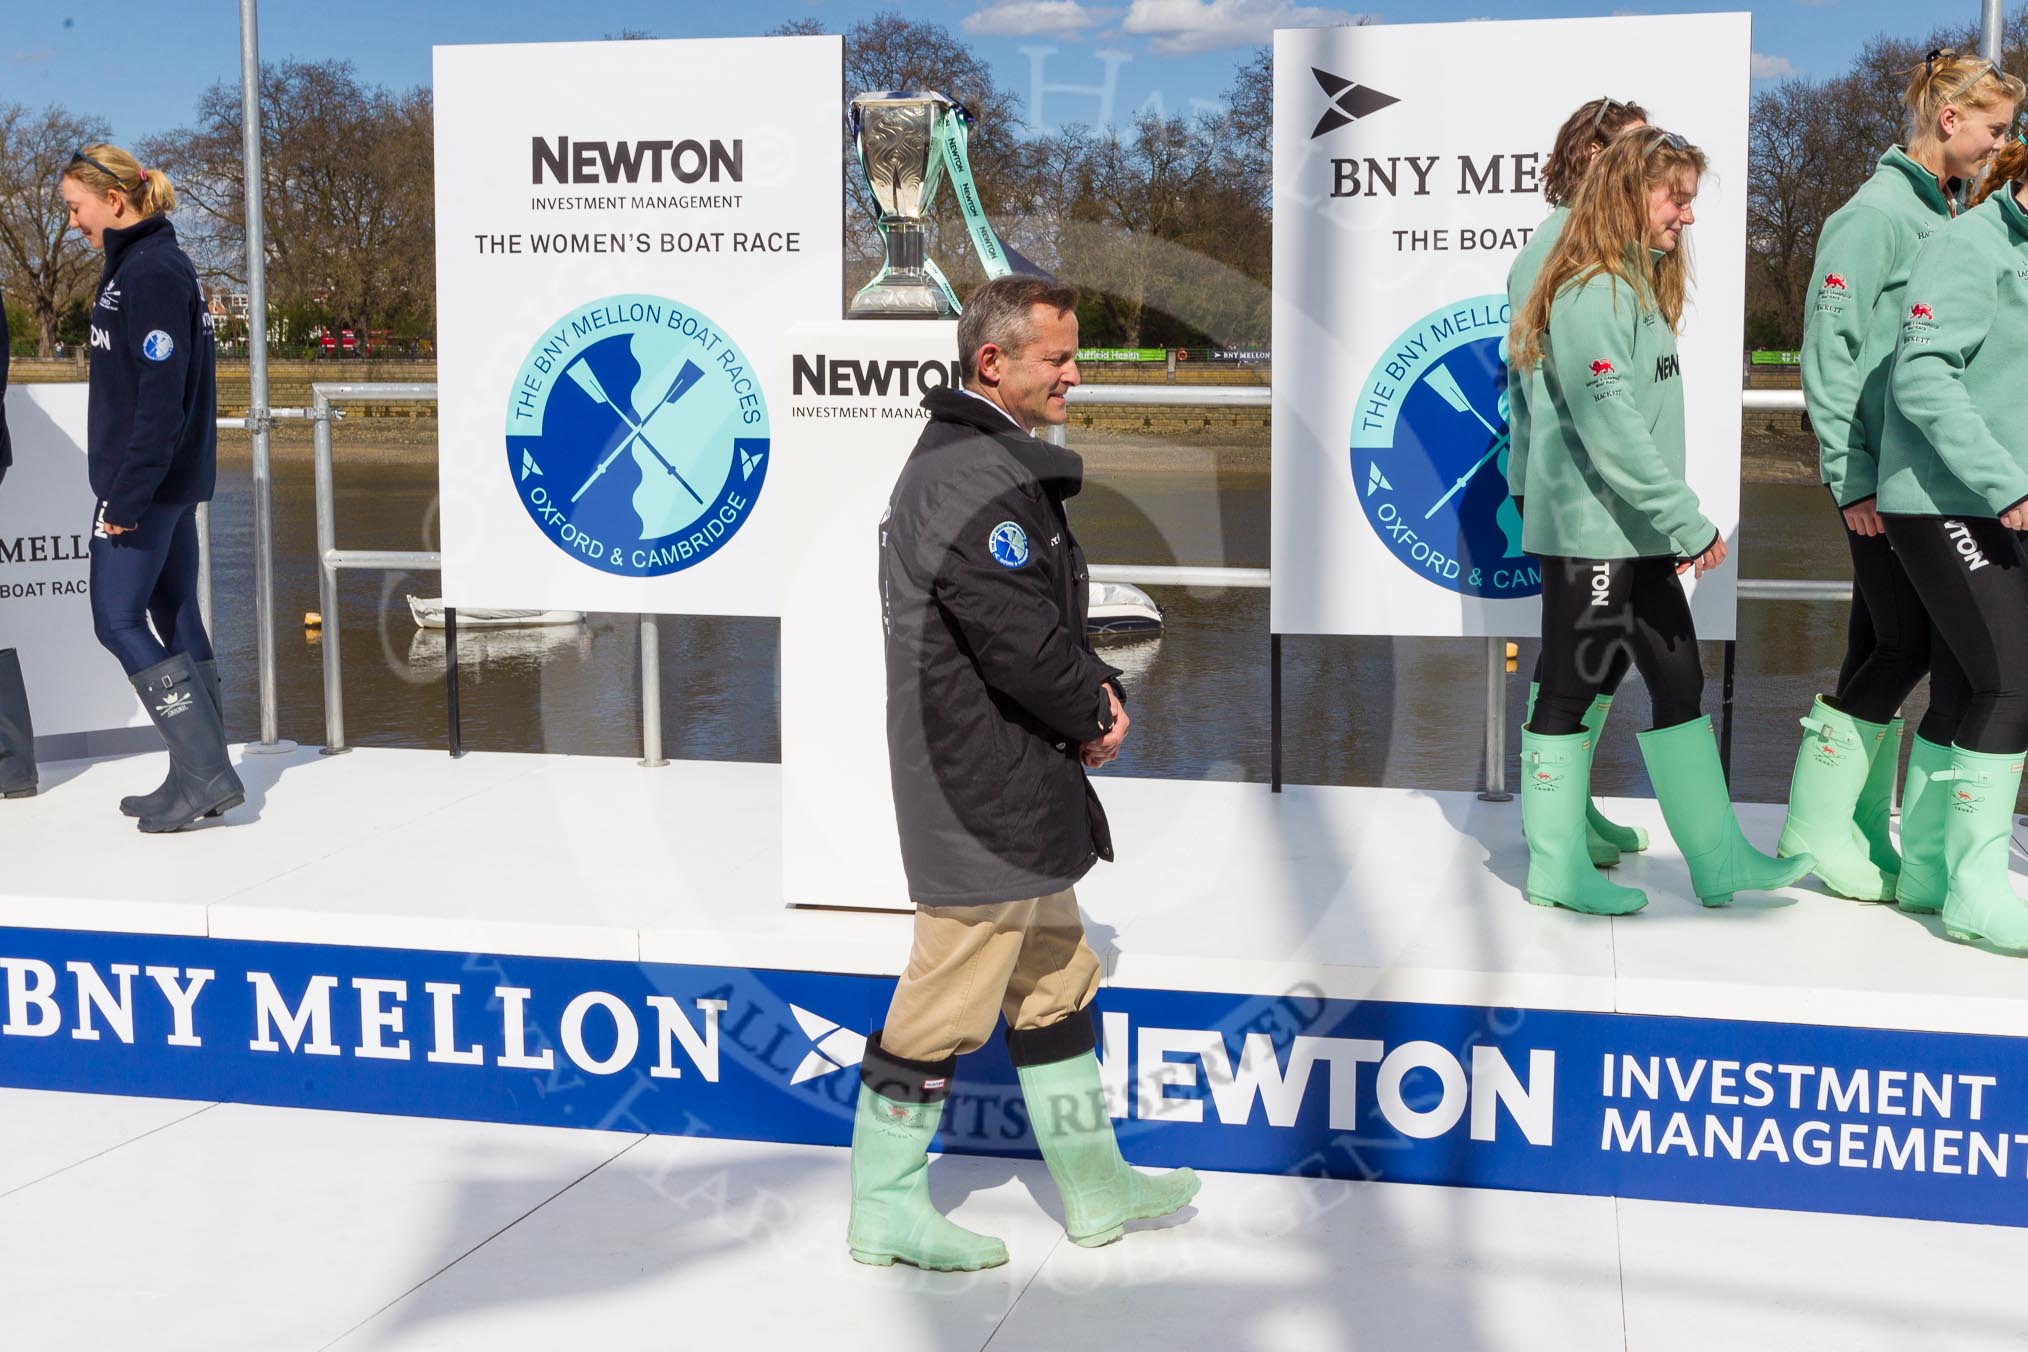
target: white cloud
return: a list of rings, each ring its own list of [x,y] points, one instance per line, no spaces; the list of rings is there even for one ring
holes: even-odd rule
[[[1126,33],[1151,37],[1155,51],[1169,54],[1192,53],[1267,42],[1275,28],[1334,26],[1360,23],[1362,16],[1349,11],[1300,5],[1290,0],[1133,0],[1122,26]]]
[[[1043,37],[1077,32],[1097,25],[1113,12],[1085,5],[1076,0],[992,0],[988,4],[965,17],[961,26],[969,33],[992,35]]]
[[[1791,60],[1785,57],[1753,52],[1751,58],[1751,77],[1755,80],[1790,78],[1797,73],[1797,69]]]

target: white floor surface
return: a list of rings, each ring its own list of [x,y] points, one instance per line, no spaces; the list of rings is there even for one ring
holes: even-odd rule
[[[2028,963],[1945,941],[1937,919],[1831,897],[1803,886],[1700,908],[1652,799],[1609,800],[1607,811],[1650,830],[1653,849],[1627,858],[1614,875],[1650,892],[1645,912],[1615,920],[1526,905],[1519,891],[1527,868],[1517,803],[1485,804],[1471,794],[1295,785],[1277,796],[1260,785],[1099,777],[1121,859],[1095,869],[1078,891],[1110,985],[1265,994],[1303,987],[1332,996],[2028,1035]],[[160,755],[44,766],[44,794],[5,805],[0,924],[494,953],[893,974],[908,952],[908,913],[785,906],[782,901],[779,767],[686,761],[646,771],[623,759],[371,750],[325,758],[308,749],[287,756],[242,756],[250,802],[216,823],[171,837],[143,837],[112,808],[119,795],[151,789],[163,770]],[[1771,849],[1781,809],[1745,804],[1739,812],[1750,837]]]
[[[1052,1184],[1040,1163],[949,1157],[932,1163],[932,1195],[959,1221],[1007,1240],[1010,1265],[969,1276],[860,1267],[844,1253],[848,1164],[844,1150],[24,1091],[0,1091],[0,1304],[8,1346],[83,1352],[143,1347],[169,1352],[566,1349],[835,1348],[843,1352],[1055,1352],[1068,1348],[1465,1352],[1711,1349],[2020,1349],[2028,1333],[2016,1275],[2028,1261],[2028,1230],[1561,1196],[1214,1173],[1179,1219],[1133,1227],[1122,1243],[1088,1252],[1062,1238]]]

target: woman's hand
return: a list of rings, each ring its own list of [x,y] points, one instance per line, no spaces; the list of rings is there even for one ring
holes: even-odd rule
[[[1884,534],[1884,524],[1877,509],[1877,498],[1869,497],[1841,510],[1848,530],[1863,537],[1874,537]]]
[[[1694,568],[1695,572],[1694,576],[1700,578],[1707,572],[1715,569],[1723,563],[1729,554],[1722,533],[1715,537],[1712,545],[1695,559],[1684,561],[1678,564],[1676,570],[1679,575]]]
[[[2024,501],[2008,509],[1999,519],[2001,524],[2011,530],[2019,532],[2028,531],[2028,501]]]
[[[118,525],[108,522],[103,522],[100,527],[106,535],[111,536],[127,533],[136,528]]]

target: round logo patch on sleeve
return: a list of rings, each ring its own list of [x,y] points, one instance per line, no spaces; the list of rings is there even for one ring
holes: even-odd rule
[[[1030,555],[1029,543],[1023,527],[1012,521],[1004,521],[993,527],[989,537],[989,549],[995,561],[1009,570],[1022,568],[1028,562]]]
[[[152,361],[159,362],[168,360],[174,353],[174,342],[170,335],[164,331],[158,329],[148,333],[142,343],[142,354]]]

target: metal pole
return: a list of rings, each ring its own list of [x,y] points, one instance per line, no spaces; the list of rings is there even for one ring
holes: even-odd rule
[[[1282,634],[1271,632],[1270,655],[1270,751],[1271,792],[1278,794],[1282,791],[1283,781]]]
[[[1736,640],[1726,640],[1723,646],[1722,695],[1721,707],[1722,721],[1720,748],[1722,773],[1729,786],[1731,778],[1736,658]]]
[[[198,598],[201,620],[207,635],[215,634],[213,605],[212,549],[210,511],[209,501],[197,505],[195,520],[199,543]]]
[[[1505,789],[1505,639],[1487,638],[1488,657],[1485,718],[1486,735],[1484,780],[1486,788],[1478,795],[1480,800],[1490,802],[1511,802],[1512,795]]]
[[[273,600],[272,478],[269,450],[268,378],[264,263],[265,239],[262,212],[260,85],[256,0],[240,0],[245,228],[245,246],[248,270],[250,395],[248,414],[253,474],[256,638],[261,740],[247,747],[252,752],[294,751],[294,744],[279,740]]]
[[[2003,14],[2002,0],[1982,0],[1982,12],[1980,46],[1981,57],[1999,64],[2002,48]]]
[[[445,629],[447,731],[450,757],[454,759],[463,756],[457,646],[457,609],[447,605],[444,611]]]
[[[319,600],[322,622],[320,647],[325,711],[325,742],[321,755],[337,755],[349,750],[345,744],[339,602],[337,567],[331,558],[335,550],[335,499],[332,456],[332,422],[335,414],[327,394],[315,391],[312,411],[316,541],[319,564]]]
[[[659,617],[649,614],[639,616],[642,672],[642,730],[643,758],[637,763],[644,768],[659,768],[669,764],[663,754],[661,693],[659,662]]]

